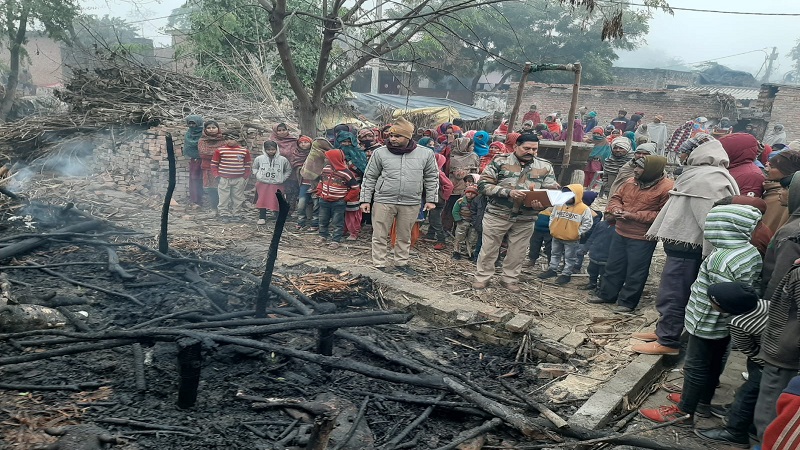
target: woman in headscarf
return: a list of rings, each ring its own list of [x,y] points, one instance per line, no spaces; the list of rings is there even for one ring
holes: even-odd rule
[[[453,185],[453,190],[450,198],[445,206],[442,216],[442,221],[444,229],[449,231],[453,229],[454,223],[452,213],[452,209],[456,202],[464,193],[466,186],[464,179],[469,174],[477,173],[480,166],[480,159],[473,150],[473,143],[472,139],[464,137],[456,139],[452,146],[451,154],[449,164],[448,177]]]
[[[365,128],[358,131],[358,143],[361,148],[369,159],[373,151],[381,146],[379,142],[376,141],[376,130],[367,128]]]
[[[585,178],[584,183],[584,187],[591,189],[590,185],[596,174],[603,170],[604,161],[611,156],[611,148],[605,137],[603,127],[596,127],[591,130],[591,139],[594,146],[588,157],[587,165],[584,170]]]
[[[764,138],[762,142],[766,145],[783,144],[787,144],[787,135],[784,128],[783,124],[776,124],[773,128]]]
[[[289,182],[296,183],[299,189],[296,210],[298,213],[298,225],[304,216],[309,222],[313,217],[313,212],[310,207],[313,203],[311,197],[311,192],[309,192],[309,187],[303,184],[300,172],[304,164],[310,153],[312,145],[312,140],[309,136],[301,135],[296,142],[295,150],[290,155],[287,159],[289,160],[292,170],[292,175]]]
[[[506,153],[506,148],[503,142],[496,141],[490,144],[487,154],[480,158],[480,164],[479,171],[482,172],[494,158],[497,155]]]
[[[583,125],[580,119],[574,119],[573,124],[572,142],[582,142],[584,138],[584,132]],[[567,133],[565,129],[560,138],[561,141],[566,141]]]
[[[190,201],[194,207],[198,207],[202,206],[203,196],[203,185],[202,162],[199,152],[198,144],[203,132],[203,120],[201,116],[197,115],[191,115],[186,118],[188,128],[184,138],[183,151],[183,155],[189,159],[189,193]]]
[[[632,150],[635,151],[637,146],[636,142],[635,133],[632,131],[627,131],[622,135],[626,138],[631,142]]]
[[[430,138],[433,142],[437,142],[437,141],[439,134],[437,130],[433,129],[427,129],[422,131],[422,136]]]
[[[634,135],[635,142],[639,145],[640,143],[651,142],[649,134],[648,125],[646,124],[641,124],[635,132]]]
[[[634,153],[632,148],[631,141],[625,137],[618,137],[612,142],[611,149],[611,156],[604,161],[603,168],[603,189],[601,193],[605,192],[609,198],[614,194],[610,189],[616,178],[620,169],[633,158]]]
[[[642,116],[640,113],[636,113],[631,116],[625,129],[625,131],[635,132],[638,129]]]
[[[474,144],[474,151],[478,156],[482,158],[489,153],[489,145],[491,140],[488,132],[482,130],[477,132],[476,132],[472,139]]]
[[[505,153],[510,153],[514,152],[517,141],[521,135],[520,133],[509,133],[506,137],[505,141],[503,141],[505,149]]]
[[[595,111],[591,111],[585,116],[587,117],[585,126],[584,127],[584,133],[590,133],[596,127],[598,122],[596,118],[597,114]]]
[[[201,160],[201,166],[203,177],[203,187],[206,194],[208,195],[210,204],[216,215],[218,215],[218,206],[219,202],[218,187],[218,179],[214,176],[211,166],[212,159],[217,149],[225,146],[226,140],[216,121],[211,120],[204,122],[202,135],[198,142],[198,149]]]
[[[562,131],[562,127],[561,123],[557,120],[557,116],[554,112],[553,114],[548,114],[545,118],[545,124],[552,135],[557,140],[560,136]]]
[[[366,153],[362,149],[355,145],[356,139],[352,133],[345,131],[340,131],[336,136],[336,143],[335,148],[342,150],[349,168],[356,176],[359,183],[363,176],[367,163]],[[361,229],[362,215],[358,199],[347,202],[345,216],[345,230],[348,235],[347,240],[351,241],[356,240]]]
[[[429,225],[426,235],[426,240],[436,242],[433,248],[436,250],[444,250],[446,247],[446,238],[447,234],[443,225],[443,211],[448,201],[452,194],[453,184],[448,177],[442,170],[445,162],[445,156],[436,153],[435,157],[437,165],[439,169],[439,179],[438,200],[434,209],[428,210],[427,214]]]

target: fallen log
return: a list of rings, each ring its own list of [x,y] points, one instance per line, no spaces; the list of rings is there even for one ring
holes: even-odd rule
[[[20,384],[14,384],[0,383],[0,390],[32,391],[69,391],[76,392],[92,390],[108,385],[108,383],[94,382],[87,382],[83,383],[64,385],[42,385]]]
[[[98,418],[92,420],[99,423],[103,423],[140,428],[151,430],[170,431],[182,432],[192,434],[200,434],[201,430],[194,428],[176,426],[155,424],[130,419],[114,418]]]
[[[120,264],[120,260],[117,254],[115,249],[112,247],[106,247],[108,258],[108,271],[120,277],[123,281],[127,281],[131,280],[136,279],[136,276],[126,271]]]
[[[43,306],[37,305],[19,304],[21,305],[4,305],[0,306],[0,332],[7,333],[12,332],[24,332],[29,330],[48,329],[65,326],[68,320],[58,310]]]
[[[48,237],[36,237],[24,240],[2,248],[0,248],[0,261],[2,261],[28,252],[43,245],[48,242]],[[103,225],[102,222],[93,220],[72,225],[56,230],[55,233],[80,233],[99,228]]]

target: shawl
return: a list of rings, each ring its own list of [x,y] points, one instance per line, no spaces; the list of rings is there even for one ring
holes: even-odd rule
[[[214,135],[208,135],[204,130],[201,137],[198,142],[198,149],[201,158],[210,160],[217,149],[225,146],[226,139],[221,131]]]
[[[631,143],[632,150],[635,152],[637,146],[635,137],[635,133],[632,131],[626,131],[623,135],[623,137],[627,138]]]
[[[186,118],[187,125],[190,121],[195,123],[195,127],[189,127],[185,135],[183,149],[183,155],[192,159],[196,159],[200,158],[198,143],[203,134],[204,129],[202,116],[196,115],[191,115]]]
[[[455,129],[452,124],[452,123],[448,122],[444,122],[437,127],[435,131],[440,135],[445,135],[447,134],[446,130],[448,129],[446,128],[453,128],[455,132]]]
[[[657,123],[653,122],[646,125],[650,137],[650,141],[655,143],[657,148],[657,154],[662,155],[663,157],[666,144],[668,132],[667,126],[662,122]]]
[[[439,200],[440,202],[444,201],[446,202],[452,194],[454,186],[448,176],[443,170],[444,165],[446,162],[446,158],[440,154],[436,154],[435,158],[438,169],[438,173],[439,185],[441,197]]]
[[[352,164],[360,174],[363,174],[366,168],[367,162],[366,153],[360,148],[355,145],[356,139],[353,133],[341,131],[336,136],[336,143],[335,148],[341,149],[344,152],[346,160]],[[348,146],[341,145],[345,140],[350,140],[351,144]]]
[[[573,133],[572,142],[582,142],[584,137],[584,131],[582,123],[580,119],[575,119],[573,123]],[[565,129],[560,139],[562,141],[566,141],[567,134]]]
[[[646,237],[676,244],[687,244],[692,247],[703,247],[703,254],[708,255],[713,249],[710,243],[704,240],[704,229],[706,217],[716,201],[725,197],[740,194],[736,182],[726,169],[729,159],[721,144],[717,140],[704,143],[695,149],[687,159],[683,172],[676,180],[674,187],[667,202],[658,215],[648,231]]]
[[[591,151],[589,155],[589,160],[594,159],[598,159],[603,162],[612,156],[611,148],[604,136],[597,136],[600,140],[595,140],[593,135],[593,142],[596,144]]]
[[[538,111],[532,111],[530,110],[524,114],[523,118],[523,122],[529,120],[533,122],[534,126],[537,125],[542,122],[540,114]]]
[[[302,166],[311,151],[311,147],[307,150],[302,150],[299,145],[295,145],[294,149],[291,154],[287,158],[290,163],[292,168],[295,169]]]
[[[787,144],[787,135],[782,124],[776,124],[773,129],[765,136],[762,142],[767,145],[783,144]],[[779,128],[779,130],[775,131],[774,128]]]
[[[312,142],[312,146],[308,156],[305,161],[300,171],[300,175],[304,182],[314,182],[319,178],[326,163],[325,151],[332,149],[330,144],[326,138],[319,137]]]
[[[293,136],[279,137],[277,134],[278,123],[273,126],[273,131],[271,134],[269,139],[277,143],[278,145],[279,153],[291,161],[291,157],[292,153],[296,150],[298,136]]]

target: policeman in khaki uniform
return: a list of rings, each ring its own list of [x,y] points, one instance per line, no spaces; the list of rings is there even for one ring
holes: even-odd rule
[[[539,141],[535,134],[524,134],[518,138],[513,153],[498,156],[486,167],[479,180],[479,191],[487,197],[488,202],[483,220],[482,247],[478,258],[475,281],[472,285],[474,289],[483,289],[487,287],[491,277],[495,272],[495,265],[503,238],[508,232],[508,250],[502,266],[503,274],[499,284],[513,292],[520,292],[517,282],[526,253],[526,249],[533,232],[533,224],[537,217],[539,211],[545,209],[541,203],[535,201],[530,205],[524,205],[525,190],[536,189],[559,189],[551,163],[536,157]]]

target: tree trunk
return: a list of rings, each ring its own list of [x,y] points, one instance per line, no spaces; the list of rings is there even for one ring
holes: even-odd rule
[[[23,2],[21,13],[19,19],[19,26],[13,40],[10,44],[10,71],[5,89],[5,93],[0,103],[0,122],[6,122],[14,101],[19,80],[20,62],[21,56],[23,51],[22,46],[25,40],[26,30],[30,8],[30,2]]]
[[[319,106],[310,101],[307,105],[302,102],[298,102],[300,103],[297,108],[297,111],[300,129],[303,134],[314,136],[320,136],[320,131],[317,130],[317,116],[319,112]]]
[[[477,91],[477,85],[479,84],[480,78],[484,75],[484,70],[485,62],[483,58],[479,58],[479,63],[478,70],[476,74],[471,81],[470,88],[473,93]]]

